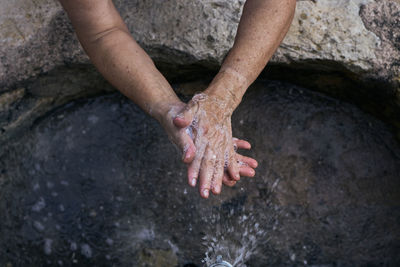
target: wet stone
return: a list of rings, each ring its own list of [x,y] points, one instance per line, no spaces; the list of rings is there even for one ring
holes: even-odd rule
[[[32,130],[5,148],[0,159],[0,266],[167,266],[200,266],[213,262],[218,255],[237,266],[400,266],[400,195],[400,146],[384,124],[350,105],[292,85],[275,82],[254,84],[234,114],[232,123],[234,136],[250,140],[253,150],[243,153],[258,159],[259,165],[255,179],[243,179],[233,188],[223,188],[221,195],[205,200],[200,198],[197,190],[187,185],[185,166],[180,161],[180,156],[159,125],[145,114],[130,101],[118,94],[114,94],[73,102],[53,112],[36,123]]]

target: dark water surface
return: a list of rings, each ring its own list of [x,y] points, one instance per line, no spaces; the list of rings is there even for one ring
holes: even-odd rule
[[[248,154],[258,159],[259,165],[255,179],[243,179],[233,188],[223,188],[222,195],[205,200],[201,199],[196,190],[187,185],[185,165],[181,164],[179,155],[159,125],[119,93],[75,102],[59,109],[37,123],[29,133],[3,150],[0,162],[0,266],[185,266],[202,266],[204,258],[214,259],[219,254],[237,266],[391,266],[400,266],[400,147],[386,127],[380,122],[349,105],[291,85],[271,82],[256,84],[248,93],[232,119],[235,136],[250,140],[254,148]]]

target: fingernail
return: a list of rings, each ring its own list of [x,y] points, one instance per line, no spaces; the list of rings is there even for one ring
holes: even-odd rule
[[[196,178],[192,178],[191,185],[194,186],[196,185],[196,181],[197,179]]]
[[[204,189],[203,192],[203,196],[207,198],[209,195],[209,190],[208,189]]]
[[[240,175],[238,174],[236,174],[235,177],[236,179],[240,179]]]

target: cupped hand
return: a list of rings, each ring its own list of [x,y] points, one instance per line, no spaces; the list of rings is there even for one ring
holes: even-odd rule
[[[215,194],[220,194],[223,181],[227,186],[232,186],[240,179],[240,175],[252,177],[255,173],[254,168],[258,167],[255,160],[236,153],[235,147],[239,148],[250,149],[250,145],[247,141],[232,139],[231,121],[231,117],[233,110],[222,100],[203,93],[194,96],[187,106],[177,114],[173,120],[174,125],[183,130],[194,140],[195,150],[195,155],[193,161],[189,164],[188,171],[189,184],[194,187],[199,179],[199,191],[202,197],[208,198],[210,190]]]

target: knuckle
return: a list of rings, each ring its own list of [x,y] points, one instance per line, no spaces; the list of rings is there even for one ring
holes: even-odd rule
[[[207,166],[214,165],[214,160],[211,158],[206,158],[205,161],[205,163]]]

